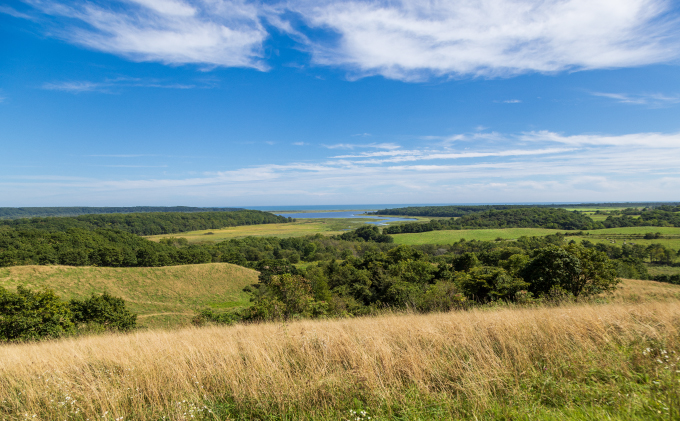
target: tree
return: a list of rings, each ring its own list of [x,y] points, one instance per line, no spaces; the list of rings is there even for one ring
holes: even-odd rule
[[[538,250],[535,256],[521,272],[522,277],[530,284],[529,290],[536,295],[548,294],[554,288],[559,288],[575,296],[586,295],[591,295],[613,290],[620,280],[616,278],[616,268],[612,261],[602,252],[575,244],[570,244],[563,248],[552,245]]]

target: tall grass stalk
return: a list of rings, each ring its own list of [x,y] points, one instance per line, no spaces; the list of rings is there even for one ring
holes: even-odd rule
[[[0,413],[3,419],[124,419],[147,420],[172,419],[344,419],[350,411],[364,410],[375,419],[505,418],[520,419],[611,416],[615,419],[676,417],[677,411],[678,368],[680,308],[677,301],[630,304],[578,305],[548,308],[510,308],[493,311],[476,310],[426,315],[390,315],[368,318],[194,328],[172,331],[144,331],[131,334],[83,337],[52,342],[0,346]]]

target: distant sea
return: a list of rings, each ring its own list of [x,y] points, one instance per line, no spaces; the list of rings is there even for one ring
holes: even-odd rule
[[[278,211],[313,211],[336,210],[377,210],[407,207],[432,206],[465,206],[488,205],[559,205],[579,204],[583,202],[519,202],[517,203],[454,203],[422,204],[397,204],[351,205],[304,205],[282,206],[242,206],[242,208],[254,210],[269,211],[267,212]]]

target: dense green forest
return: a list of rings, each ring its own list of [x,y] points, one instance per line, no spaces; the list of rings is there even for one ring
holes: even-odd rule
[[[154,206],[138,206],[136,207],[21,207],[17,208],[7,207],[0,207],[0,219],[12,219],[32,217],[78,216],[80,215],[95,214],[136,213],[157,212],[211,212],[232,211],[243,210],[240,208],[206,208],[179,206],[172,207]]]
[[[170,234],[197,230],[216,229],[233,226],[289,222],[293,219],[254,210],[238,210],[231,212],[194,212],[190,213],[170,212],[137,213],[125,214],[102,214],[84,215],[76,217],[52,217],[5,220],[0,221],[0,227],[10,227],[18,229],[36,229],[54,231],[64,231],[74,228],[89,230],[100,228],[116,229],[139,235],[151,235]]]
[[[412,216],[435,217],[459,217],[473,213],[477,213],[492,210],[503,210],[521,208],[564,208],[566,205],[550,204],[551,205],[539,204],[535,205],[462,205],[440,206],[416,206],[399,208],[385,209],[370,213],[374,215],[395,215]],[[634,203],[631,202],[627,203],[593,203],[573,204],[567,205],[573,208],[586,207],[590,208],[627,207],[631,209],[640,207],[643,208],[669,210],[672,208],[680,208],[680,203],[656,202],[648,202]]]
[[[584,230],[604,228],[602,224],[594,221],[589,217],[577,212],[556,208],[522,207],[502,210],[489,210],[481,212],[470,213],[459,218],[446,220],[433,220],[426,223],[408,223],[386,227],[382,232],[386,234],[413,233],[437,230],[468,229],[526,228],[544,228],[574,230]]]
[[[525,302],[587,296],[610,290],[617,284],[617,277],[648,278],[642,259],[649,258],[649,249],[639,246],[579,245],[560,234],[543,237],[523,237],[516,241],[462,241],[446,246],[411,246],[369,242],[353,242],[313,237],[295,239],[298,246],[275,239],[262,238],[225,242],[222,247],[233,248],[235,254],[246,248],[257,249],[260,260],[245,263],[260,271],[259,283],[246,289],[252,296],[252,307],[234,312],[219,314],[212,310],[204,310],[195,321],[199,324],[208,321],[229,323],[241,320],[262,320],[326,316],[370,314],[384,308],[397,309],[408,308],[423,312],[449,310],[497,300]],[[316,249],[303,257],[318,262],[303,269],[297,268],[286,258],[275,258],[291,251],[305,248]],[[670,259],[675,259],[676,254],[672,249]],[[334,258],[339,253],[342,261]]]

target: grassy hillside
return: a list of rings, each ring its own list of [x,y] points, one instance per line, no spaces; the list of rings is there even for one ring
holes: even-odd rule
[[[82,299],[93,293],[101,293],[105,291],[125,299],[132,311],[140,315],[139,322],[142,326],[156,327],[175,326],[188,323],[195,309],[207,306],[218,308],[234,307],[248,304],[248,296],[241,291],[244,286],[257,282],[258,273],[253,270],[225,263],[177,266],[154,268],[112,268],[56,266],[23,266],[0,268],[0,286],[13,289],[20,284],[34,289],[45,287],[55,290],[57,294],[66,299],[77,298]]]
[[[680,406],[678,362],[680,351],[680,306],[677,301],[656,302],[648,301],[635,304],[596,304],[537,308],[501,308],[423,315],[397,315],[367,318],[244,325],[89,337],[34,344],[0,346],[0,411],[9,419],[118,419],[151,420],[170,419],[367,420],[439,420],[443,419],[562,420],[608,419],[623,420],[676,420]]]

